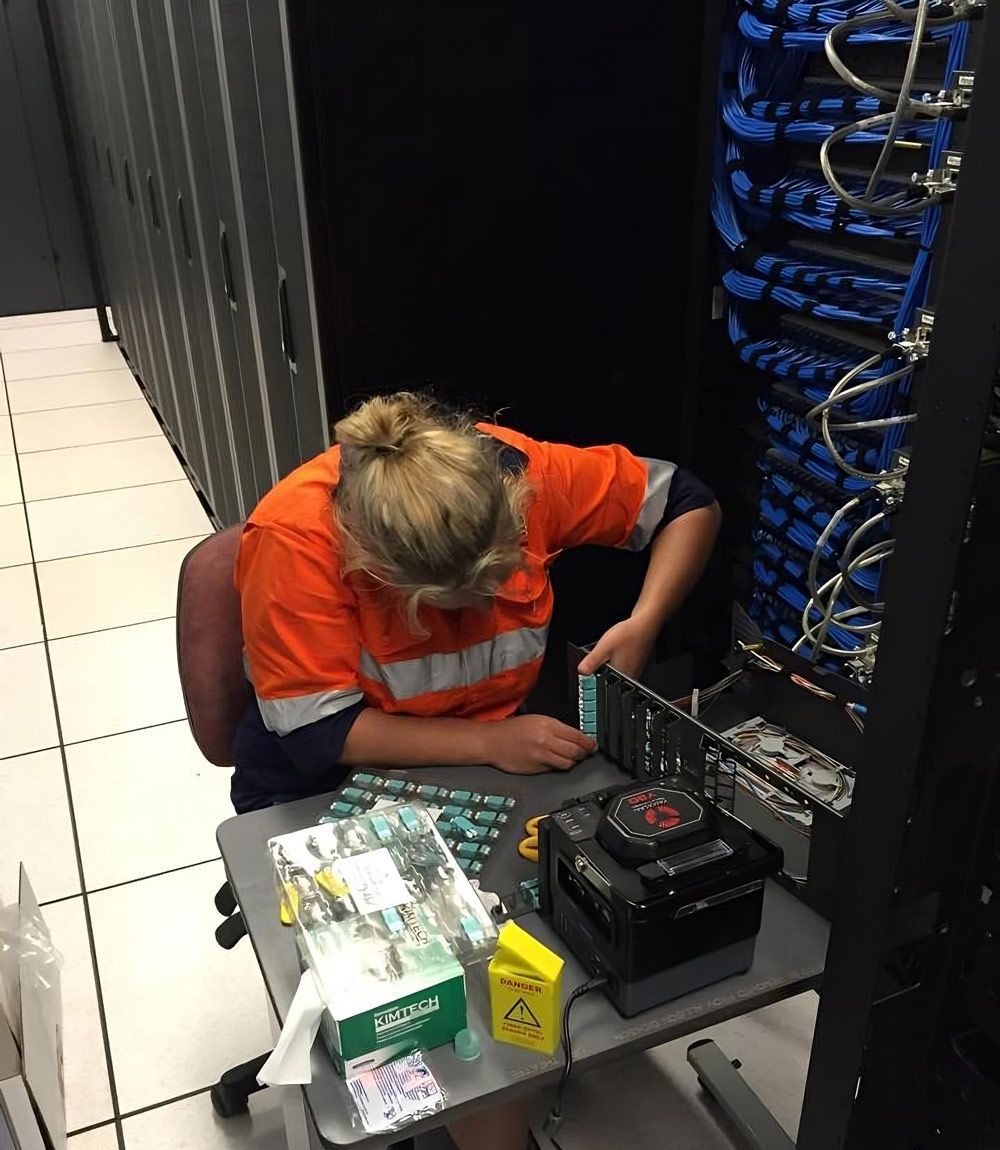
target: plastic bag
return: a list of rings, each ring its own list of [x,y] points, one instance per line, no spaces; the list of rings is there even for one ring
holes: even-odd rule
[[[24,1078],[47,1129],[51,1143],[58,1150],[66,1145],[65,1093],[63,1063],[63,1026],[61,984],[62,957],[54,945],[25,871],[21,866],[18,903],[0,908],[0,1005],[20,1051]]]
[[[382,1133],[395,1131],[444,1109],[445,1094],[426,1064],[421,1051],[416,1051],[396,1060],[362,1073],[347,1081],[347,1087],[356,1106],[364,1129],[370,1133]]]

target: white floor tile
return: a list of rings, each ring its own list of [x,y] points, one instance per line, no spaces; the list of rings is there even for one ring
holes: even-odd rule
[[[74,346],[101,342],[101,333],[97,319],[89,319],[73,323],[63,323],[16,327],[11,329],[0,329],[0,353]]]
[[[106,1057],[98,1008],[95,980],[82,899],[76,898],[43,908],[43,914],[57,948],[63,955],[62,985],[64,1016],[64,1056],[68,1130],[73,1130],[111,1119],[113,1114]]]
[[[16,899],[19,863],[24,863],[38,899],[44,902],[80,893],[80,883],[64,779],[61,754],[57,748],[0,761],[0,906]]]
[[[112,1123],[71,1137],[68,1142],[69,1150],[118,1150],[116,1127]]]
[[[0,456],[0,506],[7,506],[21,503],[22,499],[21,486],[17,458],[12,455]]]
[[[90,901],[117,1091],[123,1113],[212,1084],[223,1071],[266,1051],[271,1045],[262,981],[252,948],[244,944],[227,953],[217,946],[213,932],[219,921],[212,898],[225,877],[222,864],[214,862],[91,895]]]
[[[18,452],[22,454],[84,445],[163,436],[162,429],[145,399],[136,398],[126,401],[20,414],[14,417]],[[0,425],[0,454],[3,454],[2,439],[2,425]]]
[[[215,530],[188,480],[172,482],[31,503],[28,510],[36,561],[41,561],[194,536]]]
[[[0,568],[20,564],[31,563],[31,554],[23,505],[19,503],[0,507]]]
[[[21,477],[26,501],[32,501],[184,479],[185,473],[166,437],[158,437],[64,448],[52,451],[41,451],[20,456]]]
[[[86,885],[90,890],[143,877],[218,857],[215,833],[219,824],[233,814],[229,800],[229,772],[210,765],[202,756],[191,737],[186,720],[67,747],[67,756]]]
[[[0,330],[7,330],[20,327],[29,327],[62,323],[77,323],[95,319],[97,309],[91,308],[38,313],[0,317]]]
[[[0,681],[3,685],[0,695],[0,758],[24,754],[58,745],[58,739],[47,663],[43,643],[0,651]]]
[[[52,641],[49,645],[64,741],[70,743],[185,718],[185,712],[177,670],[174,619],[160,621]]]
[[[130,370],[122,363],[113,369],[11,381],[8,377],[7,388],[10,400],[10,409],[13,414],[141,399],[141,390]]]
[[[161,619],[173,615],[176,608],[178,574],[183,559],[202,536],[57,560],[39,564],[38,571],[48,637],[52,639],[113,627]]]
[[[0,649],[32,643],[39,643],[44,639],[39,611],[33,570],[30,565],[0,569]]]
[[[733,1143],[721,1111],[699,1088],[696,1075],[686,1058],[687,1047],[696,1039],[714,1038],[728,1057],[741,1059],[743,1075],[789,1133],[796,1133],[818,998],[811,992],[617,1063],[614,1075],[601,1068],[569,1082],[564,1108],[565,1122],[560,1132],[560,1144],[567,1150],[610,1150],[621,1145],[625,1132],[631,1146],[663,1145],[663,1114],[670,1114],[670,1150],[731,1150]],[[622,1114],[629,1115],[623,1129]]]
[[[173,1150],[226,1150],[237,1147],[247,1150],[287,1150],[281,1103],[282,1091],[270,1089],[250,1097],[250,1115],[222,1120],[214,1114],[209,1095],[205,1093],[125,1119],[123,1128],[127,1150],[161,1150],[168,1146]]]
[[[12,381],[33,379],[51,376],[109,370],[125,366],[125,361],[116,343],[84,344],[79,346],[7,352],[3,352],[3,368],[8,384]]]
[[[7,390],[5,386],[0,386],[0,415],[7,414],[9,410],[7,395]],[[0,376],[2,376],[2,372],[0,372]]]
[[[14,455],[14,448],[11,421],[10,416],[0,416],[0,456]]]

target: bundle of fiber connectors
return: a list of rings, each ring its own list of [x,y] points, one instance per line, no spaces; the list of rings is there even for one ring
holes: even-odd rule
[[[752,615],[765,634],[814,660],[865,677],[873,664],[880,624],[882,571],[892,551],[892,514],[904,487],[914,374],[927,352],[933,315],[929,307],[934,245],[961,163],[952,136],[971,100],[972,73],[963,71],[971,21],[982,9],[982,0],[935,4],[927,0],[846,0],[818,4],[779,0],[731,0],[725,32],[712,210],[722,259],[728,336],[741,360],[761,373],[758,400],[764,434],[757,525],[753,533]]]

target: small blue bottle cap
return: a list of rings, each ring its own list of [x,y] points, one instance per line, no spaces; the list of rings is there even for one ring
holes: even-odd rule
[[[481,1045],[477,1033],[471,1029],[467,1028],[457,1032],[454,1041],[454,1048],[456,1057],[463,1061],[473,1061],[481,1056]]]

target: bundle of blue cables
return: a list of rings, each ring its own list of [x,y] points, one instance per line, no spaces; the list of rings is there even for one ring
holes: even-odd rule
[[[783,0],[731,0],[721,65],[720,118],[711,206],[722,261],[726,332],[741,361],[761,373],[758,400],[765,436],[752,567],[754,585],[751,612],[766,635],[809,654],[801,623],[807,605],[817,620],[828,611],[823,641],[848,657],[871,642],[863,628],[877,619],[867,608],[878,598],[884,547],[892,543],[887,526],[874,515],[882,506],[873,488],[875,476],[891,469],[906,434],[913,368],[892,343],[927,303],[932,251],[943,213],[905,168],[888,166],[875,180],[868,179],[888,132],[892,106],[824,67],[823,48],[830,31],[863,62],[865,46],[892,44],[901,61],[910,49],[914,24],[897,18],[880,0],[841,0],[822,4]],[[949,116],[907,115],[894,124],[894,155],[914,154],[913,167],[922,172],[938,167],[952,135]],[[931,20],[921,43],[936,42],[948,53],[941,88],[963,64],[968,36],[966,21]],[[859,603],[833,582],[834,603],[811,604],[808,572],[814,555],[822,584],[842,573],[867,606],[855,615]],[[847,203],[819,170],[819,145],[841,128],[847,133],[835,146],[841,186],[856,203]],[[864,524],[864,548],[880,545],[870,564],[840,568],[841,552]],[[892,259],[866,260],[866,243],[892,245]],[[842,401],[830,394],[851,371],[854,392]],[[935,100],[939,88],[911,87],[911,101]],[[814,408],[830,406],[825,442]],[[866,205],[891,201],[892,212],[869,213]],[[838,425],[885,420],[873,430]],[[815,657],[826,665],[838,665],[825,649]],[[903,0],[914,15],[918,0]]]

